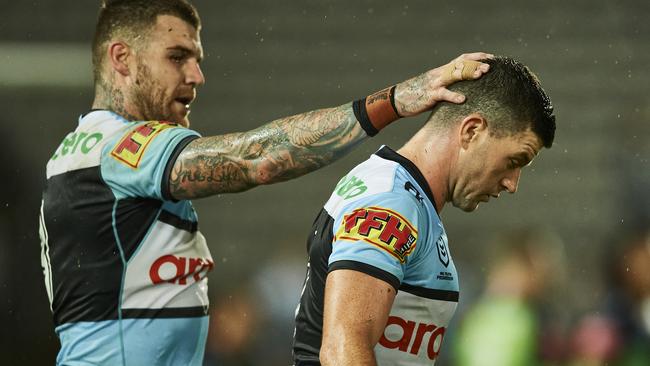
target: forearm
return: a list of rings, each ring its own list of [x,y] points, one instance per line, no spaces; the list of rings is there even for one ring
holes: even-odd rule
[[[262,184],[269,184],[295,178],[317,169],[338,159],[364,140],[367,136],[357,121],[349,103],[338,107],[318,110],[276,120],[251,131],[197,139],[188,145],[177,159],[172,172],[170,182],[170,190],[176,199],[192,199],[222,193],[243,191]]]

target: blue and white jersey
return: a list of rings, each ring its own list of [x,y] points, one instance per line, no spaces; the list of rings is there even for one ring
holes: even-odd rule
[[[203,235],[198,231],[197,216],[189,201],[174,201],[170,195],[168,184],[174,162],[184,147],[199,136],[196,132],[174,124],[156,121],[129,122],[109,111],[93,111],[80,118],[77,130],[67,135],[48,163],[40,219],[40,231],[45,282],[61,347],[56,364],[75,365],[201,365],[207,336],[208,318],[207,273],[214,265]]]
[[[322,337],[322,323],[325,280],[329,272],[340,269],[356,270],[385,281],[394,287],[397,293],[383,334],[374,350],[378,365],[432,365],[439,354],[447,326],[455,311],[459,299],[458,277],[448,246],[446,233],[437,213],[431,191],[424,177],[414,164],[391,149],[384,146],[366,161],[356,167],[338,183],[334,191],[315,221],[308,241],[309,263],[305,286],[296,315],[296,329],[294,341],[294,360],[296,365],[317,365]]]

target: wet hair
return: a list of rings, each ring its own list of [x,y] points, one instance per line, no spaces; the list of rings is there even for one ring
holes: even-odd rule
[[[459,82],[451,85],[449,89],[466,95],[466,100],[463,104],[441,103],[435,107],[430,119],[434,125],[449,126],[461,120],[466,116],[473,113],[479,113],[485,117],[489,124],[490,133],[497,136],[509,136],[530,129],[539,137],[545,147],[550,148],[553,142],[556,128],[555,117],[550,99],[541,86],[537,76],[532,73],[528,67],[511,58],[499,56],[493,59],[481,60],[490,65],[490,71],[477,80]]]
[[[136,46],[136,43],[144,41],[156,22],[158,15],[169,15],[178,17],[200,31],[201,24],[199,16],[195,7],[185,0],[104,0],[101,5],[92,45],[92,57],[94,78],[96,83],[100,80],[102,62],[106,55],[106,42],[120,36],[132,46]]]

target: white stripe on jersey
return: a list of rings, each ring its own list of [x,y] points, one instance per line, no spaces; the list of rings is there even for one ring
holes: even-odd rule
[[[52,275],[51,262],[49,252],[49,245],[47,229],[45,223],[43,211],[44,202],[42,199],[41,203],[39,219],[39,235],[41,243],[41,263],[45,279],[45,285],[50,305],[51,312],[52,310],[52,301],[53,297],[52,288],[53,288],[52,281]]]

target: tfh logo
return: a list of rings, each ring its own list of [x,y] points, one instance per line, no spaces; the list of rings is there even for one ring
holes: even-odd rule
[[[405,259],[413,251],[416,245],[417,237],[417,231],[409,221],[398,213],[389,209],[378,207],[369,207],[367,208],[360,208],[345,216],[336,235],[336,240],[363,241],[373,244],[380,248],[385,250],[398,259],[401,263],[405,263]]]
[[[186,285],[188,277],[192,276],[196,283],[206,276],[209,271],[214,267],[213,261],[205,258],[194,258],[178,257],[171,255],[165,255],[153,262],[149,272],[150,278],[153,284],[159,284],[165,282],[181,285]],[[169,278],[163,278],[161,275],[161,269],[163,266],[168,269],[163,272],[174,274]]]

